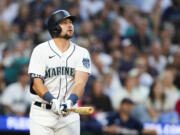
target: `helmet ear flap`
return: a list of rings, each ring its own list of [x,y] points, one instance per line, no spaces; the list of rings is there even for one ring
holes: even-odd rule
[[[58,37],[62,30],[62,28],[60,26],[56,25],[52,31],[52,36],[54,37]]]
[[[56,26],[59,33],[60,34],[62,30],[62,28],[61,27],[57,25],[58,26]]]

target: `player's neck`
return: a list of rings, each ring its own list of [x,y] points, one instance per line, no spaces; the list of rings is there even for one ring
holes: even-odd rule
[[[70,40],[65,39],[61,38],[53,38],[53,39],[55,43],[55,44],[61,52],[64,52],[69,48],[70,44]]]

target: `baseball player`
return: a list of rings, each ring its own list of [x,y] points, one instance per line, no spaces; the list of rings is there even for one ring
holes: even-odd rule
[[[74,30],[72,22],[75,22],[75,17],[70,15],[67,11],[63,10],[58,10],[52,13],[48,21],[48,29],[53,39],[40,44],[36,47],[34,49],[30,60],[29,71],[28,71],[31,77],[31,85],[30,90],[32,98],[32,102],[30,114],[30,135],[80,135],[80,119],[79,114],[71,112],[71,113],[65,111],[69,108],[76,107],[78,99],[82,96],[84,89],[86,83],[91,69],[89,52],[85,49],[77,45],[69,40],[73,36]]]

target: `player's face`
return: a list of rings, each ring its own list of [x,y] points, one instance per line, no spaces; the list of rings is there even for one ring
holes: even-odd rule
[[[71,19],[67,19],[69,18],[62,20],[59,24],[62,29],[61,34],[60,32],[60,37],[63,38],[69,39],[72,38],[72,37],[74,33],[74,29]]]

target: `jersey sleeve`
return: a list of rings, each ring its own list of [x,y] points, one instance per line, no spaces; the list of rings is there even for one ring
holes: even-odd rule
[[[31,56],[30,61],[28,72],[30,74],[34,74],[39,75],[44,77],[45,75],[46,61],[45,57],[40,49],[36,47],[33,51]]]
[[[81,55],[80,53],[80,56],[78,60],[77,65],[75,69],[76,70],[89,73],[90,75],[91,71],[91,61],[89,52],[86,50],[85,49]]]

